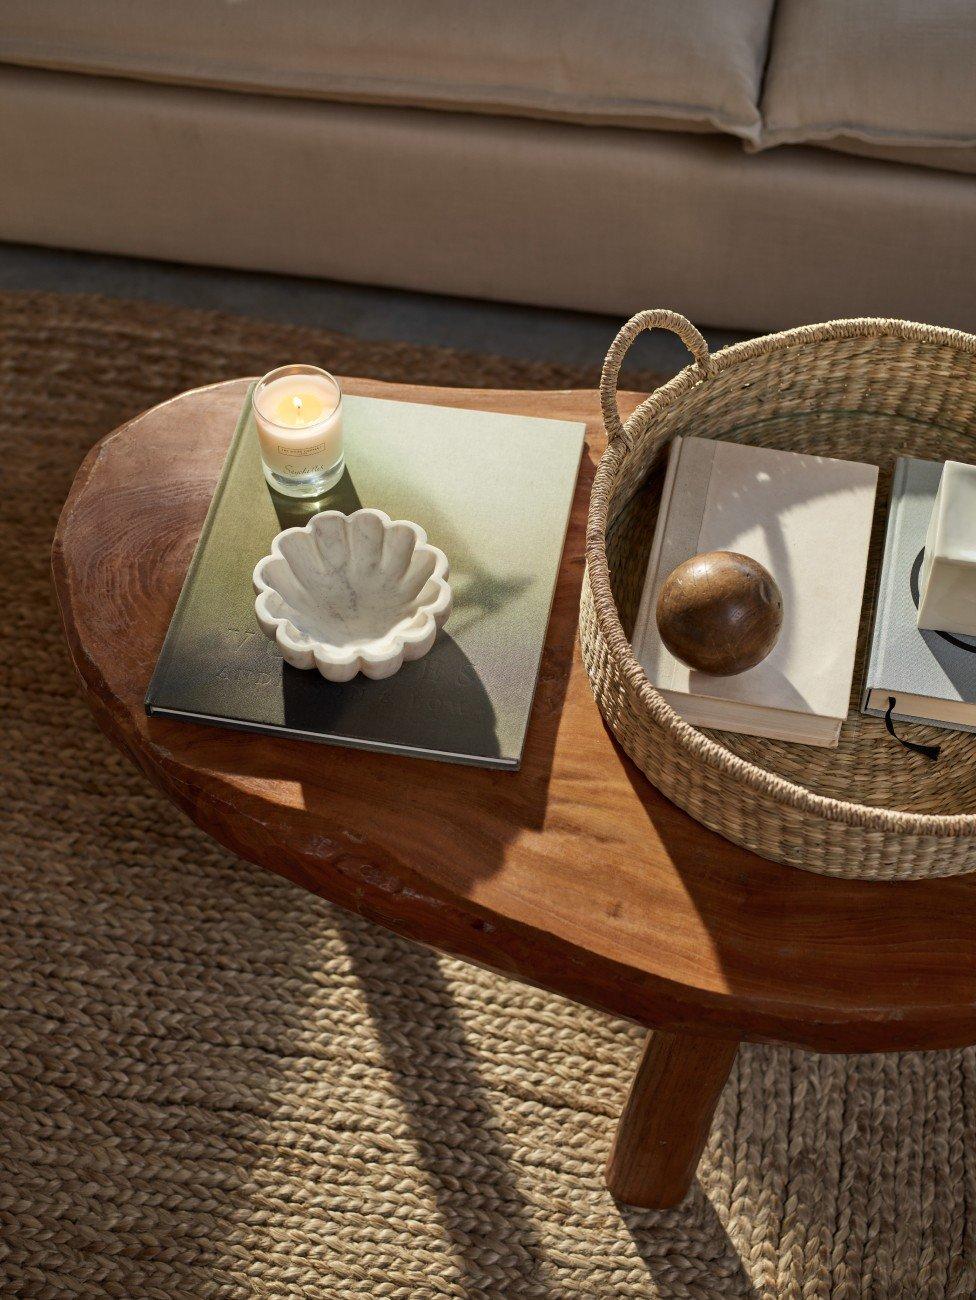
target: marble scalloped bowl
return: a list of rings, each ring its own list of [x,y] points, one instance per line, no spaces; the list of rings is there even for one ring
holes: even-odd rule
[[[316,669],[330,681],[347,682],[361,672],[373,679],[389,678],[407,661],[419,659],[432,648],[439,629],[450,614],[452,599],[445,553],[429,544],[423,528],[409,521],[392,521],[384,512],[366,507],[347,516],[335,509],[316,514],[302,527],[287,528],[274,539],[270,552],[254,567],[255,609],[259,625],[269,638],[275,640],[285,660],[298,669]]]

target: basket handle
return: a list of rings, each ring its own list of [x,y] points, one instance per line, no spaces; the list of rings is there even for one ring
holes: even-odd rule
[[[632,414],[626,423],[622,422],[617,401],[617,383],[622,362],[631,345],[644,329],[665,328],[675,333],[690,351],[702,378],[706,378],[715,372],[706,341],[694,325],[682,315],[667,309],[659,308],[641,311],[630,319],[619,331],[605,358],[600,379],[600,395],[602,412],[609,444],[621,439],[628,448],[632,445],[635,422],[641,418],[651,398],[646,399]]]

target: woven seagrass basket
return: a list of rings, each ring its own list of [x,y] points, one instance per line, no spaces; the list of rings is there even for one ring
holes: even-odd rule
[[[976,870],[976,734],[904,726],[906,738],[942,744],[938,763],[911,753],[886,736],[882,722],[859,714],[858,703],[893,465],[901,453],[931,459],[976,460],[976,336],[892,319],[853,319],[803,327],[734,345],[711,356],[703,337],[684,317],[664,309],[641,312],[622,328],[605,359],[600,396],[609,444],[595,476],[590,505],[580,623],[582,653],[602,717],[630,757],[662,792],[706,826],[769,859],[830,875],[885,880],[945,876]],[[669,442],[678,433],[877,463],[881,473],[851,704],[837,750],[694,729],[680,719],[648,681],[629,644],[653,535]],[[641,331],[657,327],[672,329],[691,351],[695,361],[644,401],[622,422],[615,397],[622,358]]]

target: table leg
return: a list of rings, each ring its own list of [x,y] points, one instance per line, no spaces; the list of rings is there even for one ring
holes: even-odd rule
[[[617,1129],[606,1171],[607,1188],[622,1202],[640,1207],[663,1208],[675,1205],[684,1197],[694,1176],[709,1131],[717,1102],[732,1066],[738,1046],[736,1041],[654,1031],[650,1033]]]

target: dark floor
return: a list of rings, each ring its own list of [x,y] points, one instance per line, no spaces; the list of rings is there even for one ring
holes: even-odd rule
[[[584,366],[600,361],[622,320],[615,317],[510,305],[260,273],[226,270],[0,243],[0,288],[101,294],[222,310],[287,323],[319,325],[366,339],[384,339],[441,345],[520,358]],[[688,353],[672,334],[658,331],[642,340],[634,358],[641,367],[672,373],[688,362]],[[704,330],[712,349],[746,336],[730,331]]]

